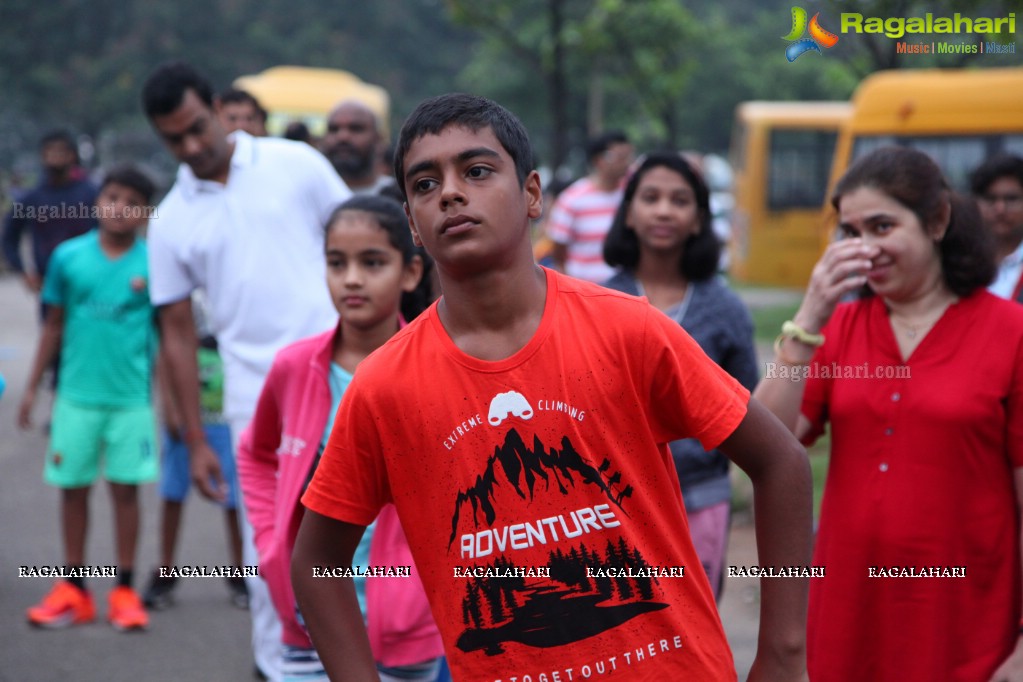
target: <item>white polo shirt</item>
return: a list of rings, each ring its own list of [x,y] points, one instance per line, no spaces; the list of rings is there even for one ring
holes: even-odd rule
[[[304,143],[272,138],[254,138],[240,131],[231,135],[235,145],[226,184],[197,179],[186,164],[180,165],[176,181],[149,224],[148,237],[151,300],[155,307],[187,299],[195,288],[204,288],[209,305],[210,321],[225,366],[225,415],[229,420],[250,417],[275,353],[288,343],[331,328],[338,320],[325,281],[324,226],[333,209],[351,195],[326,158]]]

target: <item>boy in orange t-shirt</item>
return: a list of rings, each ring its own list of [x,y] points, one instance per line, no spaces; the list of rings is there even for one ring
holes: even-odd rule
[[[682,437],[697,437],[707,449],[719,447],[749,473],[755,486],[761,564],[781,566],[807,565],[810,551],[810,477],[806,454],[786,429],[704,354],[686,333],[646,302],[543,269],[533,262],[528,223],[541,214],[541,191],[527,136],[516,117],[488,99],[447,94],[421,103],[402,129],[394,163],[414,237],[436,260],[445,296],[364,362],[341,404],[331,438],[303,501],[308,508],[294,549],[292,577],[300,607],[327,671],[339,680],[375,680],[375,669],[349,578],[322,578],[324,567],[348,566],[364,528],[387,501],[396,505],[442,635],[455,680],[574,679],[599,675],[622,680],[735,680],[735,669],[710,589],[690,540],[679,487],[667,443]],[[763,581],[760,650],[749,679],[805,680],[806,581],[799,578]]]

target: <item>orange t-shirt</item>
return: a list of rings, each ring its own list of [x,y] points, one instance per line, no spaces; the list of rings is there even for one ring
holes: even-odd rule
[[[526,346],[507,359],[489,363],[460,352],[442,327],[435,306],[364,361],[344,397],[323,457],[302,502],[318,513],[354,524],[367,525],[388,500],[395,503],[429,598],[455,680],[492,682],[574,680],[600,676],[626,680],[734,680],[734,666],[710,589],[691,542],[677,478],[667,442],[694,436],[710,451],[731,434],[745,415],[749,392],[714,364],[679,326],[642,300],[547,271],[547,301],[540,326]]]

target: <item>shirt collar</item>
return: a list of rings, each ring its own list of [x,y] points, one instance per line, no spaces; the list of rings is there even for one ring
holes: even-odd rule
[[[1019,246],[1010,254],[1004,258],[1000,265],[1001,268],[1012,268],[1020,266],[1023,262],[1023,242],[1021,242]]]
[[[228,140],[234,143],[234,148],[230,162],[231,171],[252,166],[255,160],[255,146],[253,137],[243,131],[239,130],[228,135]],[[222,191],[224,187],[221,183],[197,178],[188,164],[182,163],[178,167],[177,180],[184,194],[190,198],[200,193],[212,193]]]

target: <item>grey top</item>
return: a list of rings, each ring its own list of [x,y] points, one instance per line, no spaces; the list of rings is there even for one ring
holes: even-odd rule
[[[751,317],[744,303],[719,277],[698,282],[690,282],[685,301],[665,313],[681,324],[710,358],[752,392],[759,378]],[[696,439],[685,439],[669,443],[679,477],[686,510],[695,511],[730,500],[729,461],[719,450],[705,451]],[[621,270],[603,285],[638,297],[642,287],[631,272]]]

